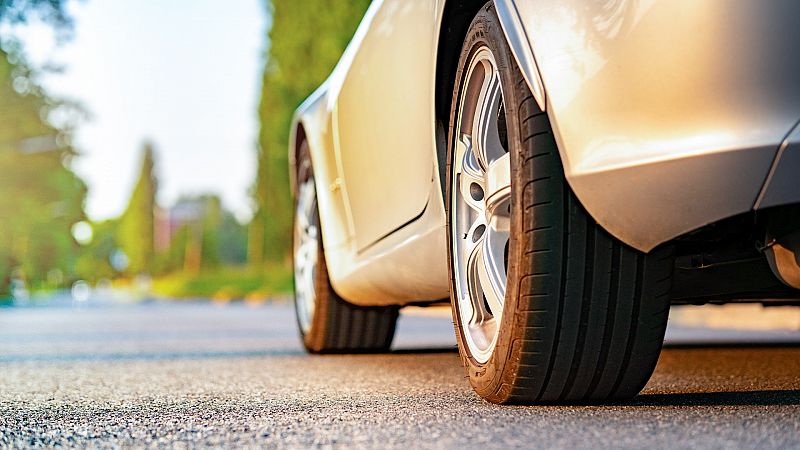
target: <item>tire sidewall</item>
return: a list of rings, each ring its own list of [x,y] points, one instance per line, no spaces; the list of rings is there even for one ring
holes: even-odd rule
[[[514,371],[514,361],[512,347],[519,293],[518,248],[519,231],[522,226],[522,215],[517,205],[522,205],[522,196],[518,171],[522,143],[518,111],[521,92],[515,81],[514,71],[518,71],[493,6],[490,4],[480,10],[469,28],[459,60],[454,91],[451,103],[447,158],[446,206],[449,273],[450,273],[452,314],[462,362],[466,368],[471,385],[480,396],[494,402],[502,402],[509,397],[510,384],[502,382],[504,373]],[[500,75],[506,118],[512,182],[512,208],[507,277],[507,287],[499,332],[495,348],[487,362],[482,364],[470,355],[458,309],[454,272],[452,232],[452,175],[454,147],[456,140],[455,132],[466,68],[476,50],[484,44],[493,54]]]

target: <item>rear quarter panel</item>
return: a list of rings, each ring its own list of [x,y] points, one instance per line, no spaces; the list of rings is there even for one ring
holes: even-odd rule
[[[562,155],[566,176],[573,190],[592,216],[615,236],[645,252],[664,241],[705,224],[752,209],[779,145],[800,115],[800,26],[800,2],[789,0],[754,1],[738,0],[613,0],[601,2],[578,0],[517,0],[515,4],[526,30],[546,93],[548,110]]]

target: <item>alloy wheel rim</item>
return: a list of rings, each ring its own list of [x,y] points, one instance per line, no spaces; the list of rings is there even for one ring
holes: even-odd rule
[[[495,348],[502,316],[506,290],[511,203],[510,164],[506,133],[502,88],[496,62],[490,50],[484,46],[475,51],[470,61],[459,101],[452,166],[453,170],[451,190],[451,242],[457,306],[464,338],[471,354],[479,363],[486,363]]]
[[[296,215],[294,230],[294,266],[295,300],[299,325],[303,333],[308,333],[314,316],[316,298],[315,289],[315,281],[318,258],[318,237],[316,193],[313,177],[308,177],[298,188]]]

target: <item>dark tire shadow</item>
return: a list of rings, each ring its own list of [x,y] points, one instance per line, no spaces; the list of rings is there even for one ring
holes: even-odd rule
[[[785,348],[789,349],[796,348],[800,348],[800,342],[714,342],[701,342],[681,343],[674,343],[664,342],[663,349],[704,349],[727,348],[734,349],[738,348],[751,349],[756,349],[760,348],[769,349],[776,349]]]
[[[408,348],[392,349],[389,354],[396,354],[400,355],[409,354],[447,354],[445,353],[457,354],[459,349],[455,346],[450,347],[434,347],[412,348]]]
[[[630,401],[617,403],[614,405],[635,406],[655,406],[664,407],[687,406],[783,406],[800,405],[800,390],[759,390],[757,391],[742,391],[726,392],[647,394],[641,394]]]

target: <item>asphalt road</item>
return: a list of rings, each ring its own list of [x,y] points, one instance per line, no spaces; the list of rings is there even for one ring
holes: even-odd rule
[[[442,315],[403,315],[391,355],[307,356],[299,347],[291,309],[285,305],[149,304],[122,306],[0,309],[0,447],[40,446],[306,447],[506,448],[510,447],[585,448],[612,447],[651,448],[800,448],[800,332],[726,332],[670,326],[669,341],[653,377],[641,395],[632,402],[609,405],[509,407],[487,404],[471,392],[457,358],[450,321]]]

